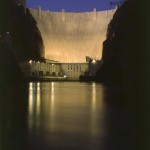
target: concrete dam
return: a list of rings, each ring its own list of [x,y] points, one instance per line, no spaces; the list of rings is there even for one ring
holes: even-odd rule
[[[94,10],[90,12],[66,12],[62,8],[62,12],[54,12],[42,10],[40,6],[38,9],[30,9],[30,12],[33,16],[37,22],[38,27],[41,33],[43,40],[45,52],[45,58],[48,59],[58,61],[64,63],[77,63],[75,62],[81,63],[86,61],[86,56],[88,56],[94,59],[100,60],[102,55],[102,48],[103,42],[106,38],[106,34],[108,25],[113,16],[114,12],[115,14],[116,9],[110,10],[100,11],[96,11],[96,9],[92,9]]]

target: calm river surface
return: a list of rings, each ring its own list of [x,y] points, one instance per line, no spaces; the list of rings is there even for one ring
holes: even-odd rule
[[[38,148],[40,147],[42,149],[43,146],[48,149],[49,148],[80,149],[94,149],[98,148],[100,143],[104,140],[106,134],[105,125],[105,113],[106,113],[103,95],[103,86],[99,84],[93,83],[68,82],[67,82],[52,82],[48,83],[29,83],[29,88],[28,111],[28,119],[29,137],[29,141],[32,146]]]
[[[88,83],[76,82],[31,82],[27,84],[26,91],[22,93],[18,90],[16,94],[12,94],[11,98],[13,99],[11,103],[6,103],[6,108],[2,110],[6,115],[5,123],[3,125],[3,133],[5,136],[2,143],[4,148],[1,150],[73,150],[125,150],[136,149],[136,115],[132,106],[128,107],[120,91],[116,89],[111,90],[105,87],[101,84],[92,82]]]

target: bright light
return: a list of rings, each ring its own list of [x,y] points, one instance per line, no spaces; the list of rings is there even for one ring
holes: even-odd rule
[[[54,65],[53,63],[52,65]]]
[[[92,63],[96,63],[96,60],[92,60]]]
[[[29,89],[32,90],[33,84],[31,81],[29,84]]]
[[[64,75],[65,78],[68,76]]]
[[[54,82],[51,83],[51,89],[53,95],[54,92]]]
[[[32,60],[30,60],[29,62],[31,65],[32,61]]]
[[[40,83],[38,81],[37,86],[37,90],[40,90]]]

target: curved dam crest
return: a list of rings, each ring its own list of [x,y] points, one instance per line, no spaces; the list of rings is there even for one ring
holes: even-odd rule
[[[88,56],[94,59],[100,60],[102,55],[102,48],[103,42],[106,38],[107,27],[114,14],[116,10],[117,9],[102,11],[96,11],[96,9],[93,10],[93,12],[65,12],[63,9],[62,12],[51,12],[42,10],[40,7],[37,9],[30,9],[30,11],[33,16],[37,22],[38,27],[41,33],[43,39],[45,51],[45,58],[48,59],[66,63],[84,62],[86,61],[85,57]]]

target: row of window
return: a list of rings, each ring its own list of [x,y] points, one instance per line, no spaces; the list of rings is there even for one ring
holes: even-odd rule
[[[40,70],[53,71],[57,71],[57,73],[60,69],[60,66],[59,65],[45,64],[32,64],[32,70]]]
[[[73,65],[75,66],[71,65],[69,66],[68,67],[68,71],[72,71],[76,72],[74,71],[80,72],[85,69],[87,68],[87,66],[83,66],[79,65],[80,66],[76,65]]]

